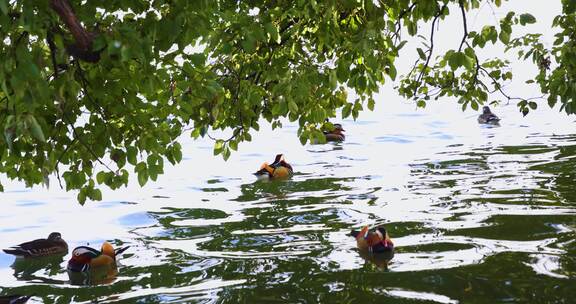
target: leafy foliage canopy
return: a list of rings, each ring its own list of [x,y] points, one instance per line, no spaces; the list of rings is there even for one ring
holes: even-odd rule
[[[454,95],[464,107],[477,108],[488,101],[489,94],[496,90],[509,99],[501,84],[513,78],[505,60],[478,58],[477,50],[491,44],[502,43],[539,67],[540,72],[532,81],[538,83],[551,106],[560,101],[567,114],[576,112],[573,102],[576,92],[575,1],[563,0],[563,11],[553,22],[559,32],[553,47],[547,50],[536,33],[513,38],[512,27],[537,22],[532,15],[510,13],[496,25],[486,25],[479,31],[467,31],[467,13],[485,3],[499,7],[502,0],[398,0],[390,1],[352,0],[238,1],[216,0],[116,0],[112,1],[34,0],[0,0],[0,128],[0,173],[11,179],[24,180],[28,186],[47,182],[49,175],[55,173],[68,190],[79,189],[78,199],[82,203],[87,199],[100,200],[102,195],[97,186],[103,184],[115,189],[127,184],[130,170],[136,174],[141,185],[163,173],[164,160],[174,164],[182,159],[181,147],[176,138],[190,128],[192,137],[209,136],[210,130],[229,130],[230,138],[216,139],[214,152],[228,158],[241,141],[250,141],[262,118],[271,123],[273,128],[281,127],[283,118],[299,122],[299,136],[302,142],[323,138],[321,129],[330,125],[326,120],[340,111],[343,117],[357,117],[362,110],[375,108],[373,96],[386,79],[397,79],[396,62],[406,41],[402,35],[421,36],[426,41],[412,70],[398,81],[398,92],[423,107],[430,99]],[[459,47],[442,54],[434,54],[434,30],[450,14],[462,15],[463,34]],[[537,106],[533,99],[519,99],[519,108],[525,113]]]

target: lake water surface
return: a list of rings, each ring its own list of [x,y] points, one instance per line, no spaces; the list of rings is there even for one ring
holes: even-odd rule
[[[8,183],[5,193],[0,194],[0,247],[5,248],[58,230],[72,247],[88,243],[98,248],[103,240],[131,246],[120,262],[118,278],[110,282],[92,286],[71,285],[65,268],[68,257],[38,265],[16,260],[0,252],[0,294],[34,294],[34,303],[215,303],[380,303],[390,300],[395,303],[494,303],[499,302],[570,303],[576,296],[576,199],[575,178],[576,132],[572,118],[544,108],[523,118],[513,103],[494,109],[503,119],[500,127],[483,127],[476,124],[476,111],[461,112],[455,102],[438,102],[423,110],[381,96],[376,112],[363,114],[358,121],[343,121],[348,136],[345,144],[299,145],[294,124],[272,132],[267,126],[226,162],[212,155],[212,141],[183,139],[184,159],[178,167],[165,167],[165,175],[141,188],[135,185],[113,192],[104,190],[104,201],[77,205],[74,194],[61,191],[53,179],[50,188],[25,189],[21,184]],[[391,262],[360,255],[348,231],[365,225],[385,224],[398,248]],[[258,182],[251,174],[265,161],[272,161],[276,153],[283,153],[297,172],[290,181]]]

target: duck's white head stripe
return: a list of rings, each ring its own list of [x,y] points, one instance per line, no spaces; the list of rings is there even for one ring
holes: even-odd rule
[[[87,247],[77,247],[77,248],[73,250],[72,254],[75,256],[79,256],[87,254],[94,255],[98,255],[99,252],[94,249]]]

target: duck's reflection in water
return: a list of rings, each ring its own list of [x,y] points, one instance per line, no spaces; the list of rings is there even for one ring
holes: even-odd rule
[[[372,253],[367,251],[361,250],[360,252],[360,256],[365,260],[371,264],[375,265],[379,269],[388,271],[388,266],[391,260],[393,259],[394,255],[394,251],[391,251],[379,253]]]
[[[56,280],[48,279],[62,272],[61,264],[63,261],[64,254],[58,256],[32,258],[16,258],[14,262],[11,266],[14,270],[14,276],[19,280],[39,280],[45,282],[53,282]],[[40,271],[44,271],[46,277],[41,277]]]
[[[116,278],[118,274],[118,269],[116,264],[93,267],[86,271],[80,272],[68,270],[68,275],[70,280],[70,284],[83,286],[90,285],[94,285],[109,284],[113,282]]]

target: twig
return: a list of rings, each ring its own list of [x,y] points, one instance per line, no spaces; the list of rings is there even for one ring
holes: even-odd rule
[[[407,9],[403,11],[398,15],[396,25],[396,29],[394,33],[392,35],[396,41],[400,38],[400,32],[402,27],[401,22],[403,17],[410,12],[411,12],[416,5],[417,4],[417,0],[415,0]]]
[[[463,0],[459,0],[459,4],[463,21],[464,33],[459,47],[458,52],[461,52],[462,48],[465,43],[468,36],[468,32],[467,21]]]
[[[97,156],[95,152],[91,149],[89,145],[83,141],[77,133],[74,126],[68,118],[66,114],[63,114],[65,121],[72,129],[73,134],[74,138],[78,140],[85,148],[95,159],[98,162],[111,172],[114,173],[116,172],[113,170],[106,164],[101,160],[99,156]]]
[[[60,175],[59,168],[58,167],[63,157],[74,144],[75,144],[77,140],[75,137],[72,141],[66,148],[59,157],[55,165],[55,169],[58,182],[61,189],[63,189],[62,183]]]
[[[89,101],[96,107],[97,111],[101,114],[104,119],[108,119],[108,115],[105,112],[102,106],[92,98],[88,91],[88,87],[89,83],[84,74],[84,72],[81,66],[79,61],[74,61],[76,62],[77,70],[76,70],[78,74],[80,79],[80,83],[85,96],[86,96]]]
[[[425,62],[424,66],[423,66],[417,79],[417,84],[419,84],[425,72],[429,65],[431,58],[433,54],[434,46],[434,36],[436,23],[437,21],[448,4],[446,3],[445,5],[440,8],[438,12],[435,16],[433,20],[431,28],[430,41],[430,46],[428,51],[428,55]],[[419,86],[415,87],[414,92],[416,95],[417,89],[421,86],[417,85]]]
[[[55,79],[58,75],[58,67],[56,57],[56,51],[57,49],[54,40],[53,34],[51,30],[48,30],[46,39],[49,47],[52,62],[54,71],[54,77]]]

